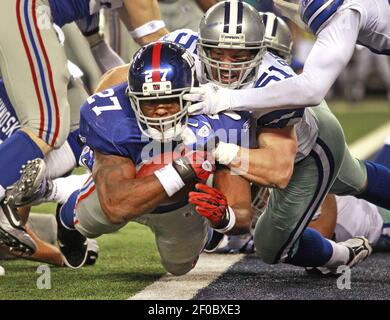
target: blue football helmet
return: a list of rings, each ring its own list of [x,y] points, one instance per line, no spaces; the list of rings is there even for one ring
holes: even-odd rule
[[[139,49],[134,56],[129,69],[128,78],[128,94],[141,132],[152,139],[166,142],[177,139],[185,128],[188,120],[188,108],[191,103],[183,100],[183,95],[191,90],[194,84],[195,73],[194,61],[191,55],[185,48],[178,44],[168,41],[158,41],[147,45]],[[162,117],[148,117],[142,112],[141,105],[144,100],[162,100],[161,103],[164,103],[163,99],[169,102],[173,99],[178,99],[180,110],[173,115]]]
[[[320,32],[342,4],[344,0],[274,0],[275,7],[279,10],[280,14],[289,18],[297,24],[302,27],[303,24],[307,26],[313,34],[317,35]]]

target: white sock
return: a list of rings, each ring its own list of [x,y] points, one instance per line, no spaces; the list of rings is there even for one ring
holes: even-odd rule
[[[88,173],[83,175],[70,175],[70,176],[53,180],[53,190],[51,194],[47,196],[46,201],[51,201],[56,202],[61,204],[65,203],[71,194],[75,191],[81,189],[83,185],[90,175]]]
[[[5,194],[5,190],[0,184],[0,201],[4,198]]]
[[[47,169],[46,176],[47,176],[53,179],[60,177],[71,170],[76,167],[76,160],[72,150],[67,140],[61,147],[50,152],[45,158]]]
[[[330,259],[324,266],[333,268],[342,265],[346,265],[348,262],[350,257],[350,253],[349,249],[345,246],[337,243],[333,241],[329,240],[331,244],[333,249],[333,253],[331,258]]]

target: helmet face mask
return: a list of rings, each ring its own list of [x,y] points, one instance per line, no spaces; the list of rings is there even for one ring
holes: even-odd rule
[[[173,42],[166,41],[149,44],[141,48],[135,55],[129,70],[128,84],[129,84],[127,92],[140,129],[143,134],[148,137],[163,142],[168,142],[179,139],[181,132],[185,129],[188,119],[188,108],[191,103],[184,100],[183,95],[189,92],[194,84],[194,62],[192,56],[181,46]]]
[[[264,25],[256,10],[251,6],[246,3],[237,0],[233,1],[223,1],[218,3],[209,9],[201,20],[199,28],[199,37],[197,47],[199,57],[201,61],[204,79],[213,82],[219,85],[234,89],[239,88],[254,81],[263,56],[265,52],[265,48],[263,43]],[[246,55],[247,59],[234,59],[235,53],[249,51]],[[218,59],[218,54],[213,56],[213,52],[224,51],[227,59]]]
[[[191,90],[190,89],[186,90],[175,90],[180,92],[176,94],[172,93],[169,97],[164,96],[142,97],[136,93],[129,94],[137,119],[138,124],[141,131],[144,135],[155,140],[159,140],[162,142],[168,142],[177,139],[185,128],[188,121],[188,108],[191,103],[183,100],[183,95]],[[157,117],[148,116],[145,110],[144,104],[153,100],[153,104],[164,104],[168,105],[172,104],[172,99],[177,98],[177,112],[167,116]],[[157,106],[153,107],[157,109]]]
[[[198,49],[200,58],[203,66],[206,71],[205,74],[207,80],[215,83],[221,86],[230,87],[228,88],[236,89],[253,82],[254,81],[265,50],[263,48],[256,50],[257,49],[248,50],[248,59],[240,62],[224,61],[213,58],[213,51],[221,48],[208,45],[203,45],[203,48]],[[232,47],[227,50],[231,50],[231,55],[234,55],[242,50]]]

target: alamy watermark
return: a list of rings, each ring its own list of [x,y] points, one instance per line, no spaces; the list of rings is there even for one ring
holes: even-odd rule
[[[52,288],[51,283],[51,270],[49,266],[47,265],[42,265],[38,266],[36,273],[40,274],[36,282],[37,288],[37,289],[44,290],[48,290]]]
[[[336,284],[338,289],[342,290],[346,289],[350,290],[351,288],[351,269],[349,266],[345,265],[342,265],[337,267],[337,274],[341,274],[340,275],[337,279]]]

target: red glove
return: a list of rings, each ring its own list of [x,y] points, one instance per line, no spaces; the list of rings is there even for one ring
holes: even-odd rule
[[[195,150],[186,153],[185,155],[173,161],[172,165],[177,172],[185,183],[195,181],[206,182],[210,175],[215,172],[215,164],[213,160],[211,161],[212,158],[210,154],[204,151]]]
[[[235,218],[230,216],[232,212],[229,208],[225,195],[218,190],[201,183],[197,183],[195,187],[200,191],[198,192],[189,192],[189,202],[197,206],[195,208],[196,212],[209,220],[214,228],[219,229],[224,229],[230,225],[231,220]],[[233,227],[234,223],[228,229],[230,230]],[[224,230],[224,232],[228,231],[228,230]]]

